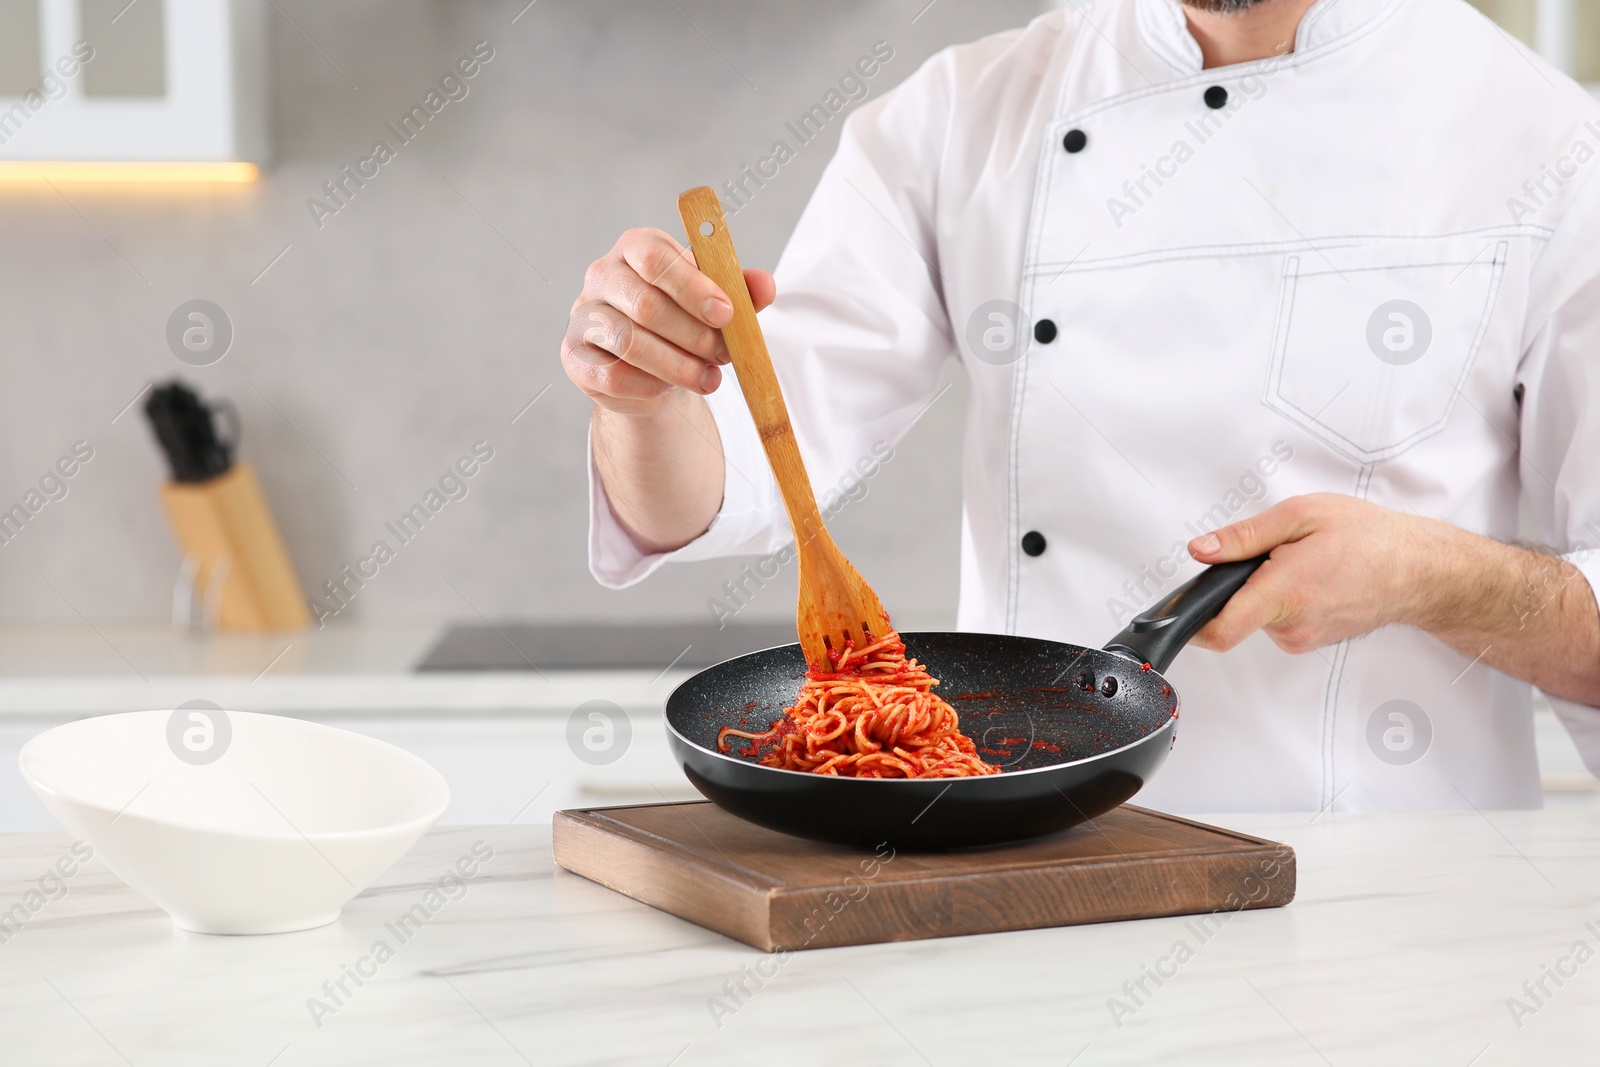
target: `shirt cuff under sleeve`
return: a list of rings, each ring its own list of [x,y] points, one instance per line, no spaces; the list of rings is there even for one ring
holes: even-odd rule
[[[1586,765],[1593,774],[1600,778],[1600,709],[1568,700],[1552,697],[1547,694],[1550,705],[1567,730]],[[1600,548],[1582,548],[1565,554],[1561,557],[1578,569],[1588,583],[1591,591],[1600,591]]]
[[[724,493],[722,505],[706,531],[690,543],[670,552],[648,553],[641,549],[615,516],[599,477],[590,440],[588,457],[590,514],[589,559],[591,573],[603,586],[621,589],[640,582],[665,563],[774,552],[792,539],[759,438],[729,365],[724,368],[724,384],[707,399],[718,428],[724,455]]]

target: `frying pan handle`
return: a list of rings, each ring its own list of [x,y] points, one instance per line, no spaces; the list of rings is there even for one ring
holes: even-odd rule
[[[1142,663],[1149,663],[1156,671],[1164,672],[1179,652],[1205,624],[1217,615],[1232,596],[1242,588],[1248,579],[1269,557],[1263,555],[1252,559],[1225,563],[1208,567],[1165,599],[1134,618],[1127,627],[1104,646],[1105,650],[1130,657]]]

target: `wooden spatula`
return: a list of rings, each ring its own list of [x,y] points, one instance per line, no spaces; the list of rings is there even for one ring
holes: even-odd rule
[[[733,319],[721,330],[749,409],[758,430],[796,537],[799,590],[796,627],[808,667],[825,671],[832,668],[828,652],[842,653],[848,643],[860,648],[891,630],[888,615],[874,592],[836,546],[824,526],[721,206],[715,191],[702,187],[681,194],[678,205],[699,269],[720,286],[733,302]]]

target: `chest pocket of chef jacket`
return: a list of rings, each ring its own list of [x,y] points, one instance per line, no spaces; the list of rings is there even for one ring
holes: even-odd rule
[[[1286,258],[1264,402],[1358,463],[1369,464],[1391,458],[1445,428],[1486,334],[1506,260],[1508,242],[1454,239],[1372,247],[1299,253]]]

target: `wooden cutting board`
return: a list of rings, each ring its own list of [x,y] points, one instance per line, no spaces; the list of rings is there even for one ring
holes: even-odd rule
[[[562,811],[554,819],[554,858],[561,867],[657,908],[769,952],[1280,906],[1293,900],[1296,886],[1295,855],[1287,846],[1132,806],[1124,806],[1068,832],[1013,845],[948,853],[898,853],[884,845],[877,852],[811,842],[755,826],[704,801]]]

